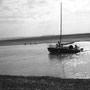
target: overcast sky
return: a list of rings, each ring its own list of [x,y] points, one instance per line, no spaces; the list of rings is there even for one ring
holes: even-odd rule
[[[59,34],[60,26],[60,4],[61,0],[0,0],[0,38],[18,37],[30,37],[35,36],[52,35],[57,35]],[[62,0],[63,12],[63,34],[67,34],[82,33],[90,33],[90,0]]]

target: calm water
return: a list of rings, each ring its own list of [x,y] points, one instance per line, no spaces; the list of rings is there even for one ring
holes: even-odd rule
[[[28,75],[45,76],[47,75],[51,76],[55,76],[65,78],[90,78],[90,42],[78,42],[74,44],[80,45],[79,46],[84,48],[84,52],[81,52],[77,54],[70,54],[56,55],[50,55],[48,51],[47,50],[48,45],[46,44],[30,45],[26,45],[10,46],[0,46],[0,74],[3,75]]]

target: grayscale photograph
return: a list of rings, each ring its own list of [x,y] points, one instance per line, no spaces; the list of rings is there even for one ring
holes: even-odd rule
[[[0,0],[0,90],[90,90],[90,0]]]

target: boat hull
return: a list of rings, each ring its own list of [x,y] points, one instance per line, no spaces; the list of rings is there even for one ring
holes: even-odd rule
[[[53,48],[49,47],[48,50],[50,53],[55,54],[59,54],[72,53],[77,53],[81,51],[80,49],[73,49],[61,48]]]

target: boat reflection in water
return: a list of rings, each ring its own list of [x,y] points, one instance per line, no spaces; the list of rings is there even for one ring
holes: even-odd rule
[[[59,76],[63,78],[67,78],[68,76],[67,77],[67,72],[66,67],[67,67],[66,63],[73,58],[73,54],[48,54],[49,61],[50,59],[52,63],[51,65],[53,69],[52,72],[56,72],[57,76]]]
[[[51,54],[51,53],[48,55],[50,60],[56,60],[54,59],[59,60],[60,60],[60,61],[69,59],[73,58],[73,54]]]
[[[62,78],[74,78],[78,77],[76,76],[79,70],[80,70],[80,73],[82,69],[80,68],[83,67],[83,64],[78,65],[81,67],[79,67],[76,65],[82,61],[78,59],[80,59],[79,56],[80,58],[80,54],[60,54],[62,55],[56,54],[58,55],[54,54],[49,54],[48,57],[51,61],[52,64],[51,65],[53,68],[52,72],[54,72],[59,73],[56,75]],[[82,76],[77,76],[80,77]]]

